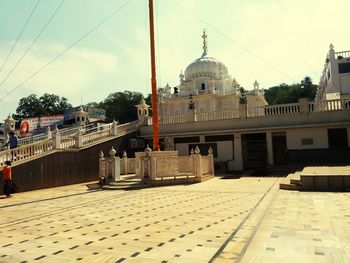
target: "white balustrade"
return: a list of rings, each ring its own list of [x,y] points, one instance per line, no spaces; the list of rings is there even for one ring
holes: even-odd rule
[[[335,55],[336,57],[340,56],[346,58],[350,57],[350,51],[344,51],[340,52],[336,52]]]
[[[294,114],[298,114],[300,111],[299,103],[292,103],[288,104],[283,104],[275,105],[265,106],[265,114],[266,116],[273,115],[279,115]]]
[[[51,138],[46,140],[42,140],[42,141],[26,145],[0,152],[0,166],[4,165],[5,161],[10,160],[8,161],[16,162],[26,160],[31,158],[45,153],[52,150],[52,142]]]
[[[19,139],[18,144],[19,146],[33,143],[48,139],[48,135],[46,134],[38,134],[40,135],[30,136],[22,138]]]
[[[335,100],[330,100],[318,101],[312,102],[312,107],[310,103],[309,107],[315,112],[326,111],[330,111],[345,110],[350,109],[350,99],[339,99]]]
[[[74,149],[75,147],[75,139],[72,137],[64,137],[66,138],[61,138],[60,149]]]

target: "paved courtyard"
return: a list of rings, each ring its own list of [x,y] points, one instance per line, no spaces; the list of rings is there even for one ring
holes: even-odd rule
[[[0,199],[0,262],[210,262],[279,262],[284,261],[297,262],[350,262],[350,193],[304,193],[279,190],[278,185],[282,178],[255,178],[225,179],[215,178],[200,184],[152,188],[135,191],[87,191],[84,184],[15,194],[13,197]]]

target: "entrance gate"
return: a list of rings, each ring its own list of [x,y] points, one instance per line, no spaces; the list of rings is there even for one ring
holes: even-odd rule
[[[242,145],[243,161],[244,169],[251,169],[262,168],[266,166],[267,162],[267,149],[266,134],[264,133],[255,133],[251,134],[242,134]]]

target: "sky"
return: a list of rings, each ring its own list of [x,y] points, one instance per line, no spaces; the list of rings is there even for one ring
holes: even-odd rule
[[[66,97],[73,106],[103,100],[111,93],[128,90],[147,94],[151,93],[149,42],[148,0],[0,0],[0,121],[5,119],[9,113],[15,113],[19,100],[31,94],[41,95],[48,93]],[[261,89],[285,83],[290,84],[299,82],[306,76],[310,76],[314,83],[318,84],[330,43],[334,45],[336,51],[350,50],[350,37],[347,18],[350,7],[350,0],[215,0],[154,0],[157,66],[157,87],[163,87],[168,83],[173,87],[179,84],[179,74],[194,60],[202,55],[202,31],[206,28],[208,45],[208,56],[217,58],[227,66],[229,73],[245,89],[252,89],[255,80],[259,81]],[[28,20],[23,34],[19,34]],[[12,53],[6,62],[6,58],[13,47]]]

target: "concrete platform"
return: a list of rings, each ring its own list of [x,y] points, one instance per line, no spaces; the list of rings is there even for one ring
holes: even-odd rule
[[[325,166],[323,167],[305,167],[302,171],[298,172],[288,175],[287,180],[284,180],[280,185],[280,189],[289,190],[315,191],[336,192],[350,192],[350,166],[335,166],[331,167]]]
[[[62,187],[15,194],[10,198],[0,198],[0,262],[153,262],[277,262],[284,261],[293,263],[297,258],[299,262],[350,262],[350,193],[329,193],[291,192],[279,190],[278,185],[284,178],[272,177],[258,177],[223,180],[217,177],[199,184],[183,185],[144,189],[133,191],[88,191],[85,184]]]

